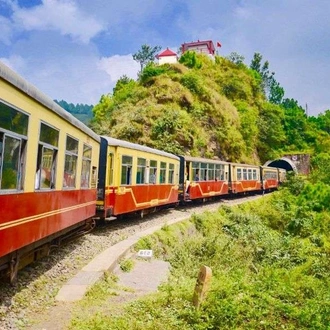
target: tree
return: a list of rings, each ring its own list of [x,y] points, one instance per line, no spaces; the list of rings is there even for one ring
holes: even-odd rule
[[[139,63],[140,63],[141,68],[141,72],[148,63],[153,61],[157,52],[159,52],[161,48],[160,46],[156,46],[152,47],[146,44],[145,44],[143,45],[142,45],[140,50],[137,53],[133,54],[133,59]]]
[[[230,61],[237,65],[243,64],[245,57],[241,55],[236,52],[231,52],[226,58]]]
[[[269,94],[268,98],[271,103],[276,104],[281,104],[282,101],[285,93],[284,90],[276,80],[272,77]]]
[[[276,80],[274,77],[275,72],[269,72],[269,62],[266,60],[262,66],[262,55],[259,53],[255,53],[250,65],[250,68],[258,72],[261,78],[261,87],[265,95],[271,103],[276,104],[280,104],[285,94],[284,90]]]

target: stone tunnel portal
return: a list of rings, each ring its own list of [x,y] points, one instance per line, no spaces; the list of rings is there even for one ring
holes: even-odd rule
[[[265,166],[276,167],[285,169],[287,171],[293,171],[297,173],[298,172],[297,169],[296,165],[294,164],[292,160],[286,157],[282,157],[281,159],[271,160],[267,161],[264,165]]]

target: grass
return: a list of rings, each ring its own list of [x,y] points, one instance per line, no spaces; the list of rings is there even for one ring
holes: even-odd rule
[[[152,235],[141,239],[135,249],[153,249],[157,255],[169,261],[172,267],[169,282],[160,288],[160,292],[128,304],[119,316],[106,313],[95,313],[83,318],[78,316],[72,321],[73,329],[177,329],[297,329],[329,329],[330,319],[330,235],[326,230],[327,226],[322,226],[320,213],[308,212],[301,216],[301,210],[296,205],[296,200],[285,190],[254,202],[231,208],[223,207],[217,212],[194,216],[188,221],[172,226],[166,226]],[[197,276],[201,265],[206,265],[212,268],[211,286],[205,301],[197,311],[193,306],[192,299]],[[291,225],[294,221],[300,224],[299,230]],[[328,214],[324,219],[328,223]],[[305,226],[310,231],[302,230]],[[89,301],[92,306],[95,301]]]

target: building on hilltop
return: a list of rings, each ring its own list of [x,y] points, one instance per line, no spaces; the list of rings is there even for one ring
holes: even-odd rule
[[[215,47],[212,41],[212,40],[201,41],[199,40],[195,42],[185,43],[183,43],[181,47],[182,54],[183,54],[187,51],[194,51],[197,53],[202,53],[214,58],[215,54]]]
[[[167,63],[177,63],[178,59],[178,57],[176,53],[172,51],[168,48],[166,50],[155,56],[158,60],[158,64],[161,65]]]

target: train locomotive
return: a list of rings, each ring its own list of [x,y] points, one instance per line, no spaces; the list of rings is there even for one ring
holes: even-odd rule
[[[48,253],[52,247],[73,236],[88,232],[93,229],[97,220],[112,216],[119,217],[125,214],[138,213],[142,216],[161,207],[197,200],[203,200],[218,196],[251,192],[262,192],[276,189],[285,176],[285,170],[275,168],[233,163],[187,156],[179,156],[144,146],[104,136],[98,135],[17,74],[0,62],[0,246],[0,275],[5,274],[13,284],[19,269]]]

